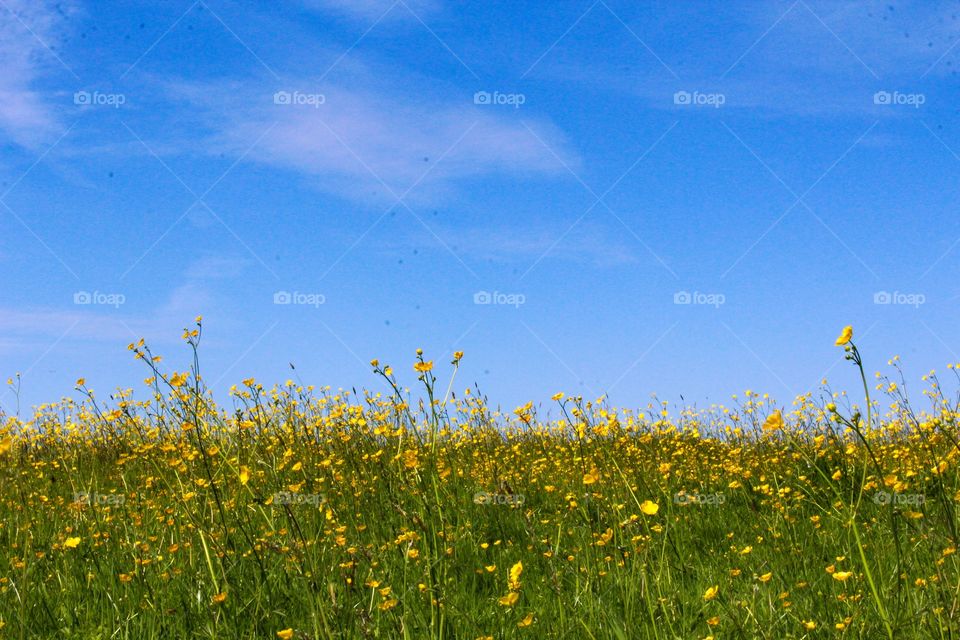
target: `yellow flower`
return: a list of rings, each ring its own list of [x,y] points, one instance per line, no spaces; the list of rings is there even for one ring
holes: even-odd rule
[[[398,600],[396,598],[392,598],[385,601],[379,605],[379,609],[382,611],[388,610],[394,607],[398,604]]]
[[[513,591],[519,590],[520,586],[520,580],[519,580],[523,570],[522,562],[518,562],[512,566],[509,572],[508,583],[509,589]]]
[[[766,431],[773,431],[782,429],[783,425],[782,412],[778,409],[771,413],[766,419],[763,428]]]
[[[805,621],[802,623],[803,627],[807,630],[814,630],[818,624],[814,621],[810,620],[809,621]]]
[[[227,594],[224,592],[222,592],[217,594],[212,597],[212,602],[215,604],[219,604],[223,602],[227,599]]]
[[[719,589],[717,584],[708,588],[705,592],[703,596],[703,601],[709,601],[714,599],[717,595]]]
[[[75,548],[79,545],[81,541],[81,537],[69,537],[64,541],[63,546],[67,548]]]
[[[843,346],[849,343],[852,338],[853,334],[853,327],[848,325],[842,331],[839,337],[836,339],[835,344],[837,346]]]
[[[293,636],[293,632],[292,628],[289,628],[276,632],[276,636],[282,640],[290,640]]]
[[[414,370],[422,373],[431,371],[433,367],[433,361],[427,361],[425,362],[418,362],[414,364]]]
[[[589,472],[583,476],[583,483],[588,485],[596,483],[600,479],[600,474],[596,466],[593,466]]]
[[[759,576],[758,580],[764,583],[768,582],[771,578],[772,576],[772,572],[769,572],[760,576]]]
[[[645,500],[640,506],[641,511],[646,515],[650,516],[654,515],[658,512],[659,508],[658,504],[649,500]]]
[[[561,400],[564,396],[564,392],[559,392],[555,394],[550,398],[554,401],[558,401]]]
[[[405,467],[409,469],[416,469],[419,465],[418,452],[414,449],[408,449],[403,452],[402,456],[403,462]]]
[[[512,607],[517,601],[519,597],[518,592],[512,591],[507,594],[499,598],[498,601],[500,605],[508,607]]]
[[[81,387],[85,385],[85,379],[83,378],[79,378],[76,382],[76,386]]]
[[[240,481],[242,485],[246,485],[249,481],[250,477],[250,470],[246,466],[242,466],[240,470],[239,477]]]
[[[186,382],[188,374],[184,373],[174,373],[170,378],[170,385],[176,388],[183,386]]]
[[[843,582],[847,580],[852,576],[852,572],[846,571],[837,571],[832,574],[833,579]]]
[[[528,627],[532,624],[533,620],[533,614],[529,612],[524,619],[517,623],[517,627],[522,628]]]

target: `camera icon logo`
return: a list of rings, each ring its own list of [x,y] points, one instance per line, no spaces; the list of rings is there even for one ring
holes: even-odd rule
[[[488,305],[492,303],[492,296],[490,292],[484,291],[479,291],[473,294],[474,303],[480,305]]]
[[[674,304],[678,304],[687,305],[692,303],[692,297],[690,293],[686,291],[679,291],[674,294]]]
[[[292,98],[291,94],[286,91],[277,91],[273,96],[274,104],[281,105],[287,105],[291,104]]]
[[[679,105],[687,105],[691,104],[692,97],[690,93],[686,91],[676,91],[673,96],[673,100],[674,104]]]
[[[73,296],[74,304],[83,305],[88,305],[92,303],[92,296],[89,292],[85,291],[79,291],[75,292]]]
[[[892,93],[885,91],[879,91],[874,94],[873,99],[874,104],[879,105],[887,105],[891,104],[892,100]]]
[[[486,91],[479,91],[475,93],[473,98],[474,104],[480,105],[484,105],[491,104],[491,94]]]
[[[274,304],[283,305],[288,305],[292,303],[292,297],[290,293],[286,291],[276,291],[273,296],[273,300]]]
[[[485,492],[479,492],[474,495],[473,500],[474,504],[483,505],[490,504],[492,501],[492,496]]]
[[[880,505],[888,505],[891,501],[891,494],[884,491],[880,491],[875,493],[872,499],[875,504]]]
[[[87,105],[91,104],[91,94],[86,91],[79,91],[74,93],[73,99],[74,105]]]
[[[892,300],[891,294],[886,291],[879,291],[874,294],[874,304],[891,304]]]

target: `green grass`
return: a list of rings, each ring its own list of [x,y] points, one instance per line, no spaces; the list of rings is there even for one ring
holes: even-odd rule
[[[551,421],[527,406],[510,415],[492,411],[477,393],[435,401],[433,371],[420,373],[423,403],[402,393],[397,380],[377,364],[383,395],[286,386],[270,390],[248,380],[227,410],[215,406],[195,370],[188,376],[163,375],[144,346],[135,348],[155,374],[147,399],[137,402],[125,391],[104,404],[82,384],[87,401],[41,407],[28,422],[6,415],[0,460],[0,636],[12,638],[273,638],[289,628],[293,638],[864,638],[960,638],[960,578],[956,547],[958,407],[931,378],[930,409],[919,413],[885,380],[893,407],[880,417],[877,402],[862,420],[843,394],[799,398],[778,424],[772,401],[750,394],[735,408],[668,418],[657,403],[635,413],[576,398],[560,399]],[[510,585],[509,572],[520,563],[519,584]],[[280,505],[286,493],[300,497]]]

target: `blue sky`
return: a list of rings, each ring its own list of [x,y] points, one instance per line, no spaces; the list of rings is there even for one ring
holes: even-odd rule
[[[0,10],[0,375],[23,374],[22,407],[70,395],[78,376],[103,395],[115,387],[139,386],[147,371],[125,349],[142,335],[173,369],[189,363],[178,335],[197,313],[204,315],[203,373],[219,394],[248,375],[270,384],[298,375],[306,384],[378,387],[366,362],[377,356],[413,383],[412,354],[418,346],[442,364],[454,350],[466,351],[457,388],[474,383],[506,409],[562,390],[639,407],[650,395],[705,407],[747,389],[769,392],[785,404],[827,375],[835,386],[856,389],[854,374],[832,342],[843,325],[853,324],[871,370],[900,353],[912,378],[959,360],[960,255],[958,90],[960,3],[932,2],[481,2],[445,3],[438,0],[301,0],[272,4],[205,0],[161,3],[1,0]],[[16,399],[7,391],[0,408],[15,411]]]

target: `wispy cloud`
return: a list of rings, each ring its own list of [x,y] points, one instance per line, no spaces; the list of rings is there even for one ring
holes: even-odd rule
[[[232,278],[240,275],[247,266],[251,264],[250,260],[240,258],[221,256],[207,256],[196,260],[187,267],[185,275],[191,280],[205,281]]]
[[[514,224],[469,224],[461,220],[455,224],[435,218],[431,219],[432,234],[416,224],[391,229],[388,233],[372,234],[363,244],[367,251],[399,258],[409,257],[412,248],[418,251],[435,251],[438,255],[450,250],[472,261],[526,268],[539,259],[556,260],[593,267],[610,268],[639,262],[638,255],[645,250],[618,231],[615,221],[584,219],[569,230],[570,219],[562,223],[546,221],[525,221],[526,216],[517,214]]]
[[[305,4],[310,8],[338,13],[361,19],[375,20],[383,16],[388,19],[401,17],[414,19],[410,12],[414,12],[418,15],[425,15],[436,11],[440,6],[440,2],[436,0],[385,0],[304,0]]]
[[[911,3],[793,0],[777,3],[733,3],[724,8],[722,18],[738,26],[721,39],[695,29],[678,35],[680,52],[669,62],[680,78],[672,78],[655,65],[632,65],[626,74],[603,59],[543,61],[540,72],[557,81],[578,83],[641,97],[650,108],[684,114],[716,115],[745,110],[766,117],[778,116],[904,118],[917,114],[913,109],[886,108],[873,102],[876,91],[926,94],[926,109],[949,108],[954,99],[942,81],[944,76],[955,75],[960,55],[960,11],[941,3]],[[723,108],[695,110],[673,103],[676,91],[723,94]],[[679,5],[669,10],[672,22],[699,25],[695,9]]]
[[[628,242],[609,229],[600,224],[584,221],[568,234],[563,235],[564,225],[535,226],[531,225],[515,225],[508,228],[459,230],[450,237],[456,237],[456,249],[479,259],[507,263],[519,263],[528,267],[530,262],[544,255],[548,259],[570,260],[597,267],[610,267],[637,262],[636,251]]]
[[[133,339],[144,337],[159,343],[175,342],[179,335],[178,331],[189,324],[195,316],[212,308],[214,301],[211,292],[198,282],[188,282],[173,289],[166,299],[145,312],[127,311],[125,307],[75,306],[69,309],[33,308],[0,308],[0,333],[15,338],[14,344],[8,345],[7,350],[21,350],[37,344],[49,344],[52,340],[99,342],[115,345],[128,343]]]
[[[457,182],[499,173],[528,176],[566,175],[564,165],[576,167],[579,161],[560,129],[542,118],[526,117],[510,106],[475,105],[472,93],[426,95],[413,89],[346,88],[325,83],[313,84],[302,79],[286,83],[283,90],[291,103],[276,103],[274,90],[265,88],[258,92],[240,87],[187,84],[171,85],[171,89],[206,116],[205,126],[212,132],[206,146],[211,153],[229,152],[235,156],[293,170],[308,177],[323,189],[352,200],[390,203],[406,193],[408,201],[433,201],[454,195]],[[234,96],[228,102],[222,96]]]
[[[3,0],[0,4],[0,130],[18,145],[32,147],[56,135],[59,127],[55,109],[50,105],[48,97],[36,88],[37,83],[47,72],[64,70],[56,52],[62,37],[70,4],[31,0]]]

